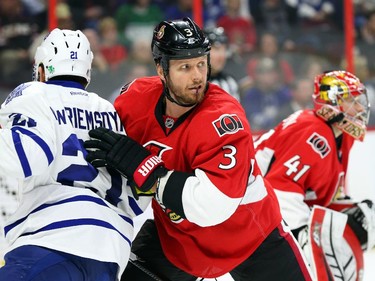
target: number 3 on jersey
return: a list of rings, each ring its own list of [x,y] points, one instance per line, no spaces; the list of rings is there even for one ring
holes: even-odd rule
[[[288,168],[289,169],[285,172],[289,176],[294,176],[292,180],[296,182],[309,170],[310,166],[308,165],[303,165],[302,167],[300,160],[300,156],[298,155],[296,155],[284,163],[284,166]]]
[[[220,163],[219,168],[226,170],[233,168],[236,164],[237,160],[236,162],[235,154],[237,153],[237,148],[231,145],[226,145],[222,148],[225,153],[224,152],[224,157],[229,160],[229,164],[224,164]]]

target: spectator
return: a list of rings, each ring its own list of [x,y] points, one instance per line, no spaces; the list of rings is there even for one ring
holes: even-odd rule
[[[74,0],[58,0],[58,2],[62,2],[68,5],[72,13],[73,20],[76,24],[77,28],[82,29],[80,30],[87,29],[94,29],[98,32],[98,25],[100,20],[104,17],[113,14],[114,9],[114,5],[112,0],[108,1],[109,0],[82,0],[78,1]]]
[[[21,0],[0,0],[0,59],[2,66],[0,69],[1,85],[9,87],[14,87],[22,81],[30,79],[30,73],[24,70],[30,69],[32,63],[29,59],[29,55],[28,50],[34,39],[38,36],[41,31],[41,27],[37,25],[34,18],[29,14]]]
[[[117,70],[121,63],[125,61],[127,57],[127,50],[124,45],[120,43],[119,39],[119,35],[116,22],[112,17],[104,17],[99,23],[98,30],[99,28],[99,35],[101,42],[100,50],[108,65],[111,70]]]
[[[333,19],[333,16],[335,12],[335,6],[331,0],[316,0],[318,1],[302,0],[297,1],[293,0],[285,0],[288,5],[296,10],[299,21],[303,29],[314,28],[324,29],[338,28]]]
[[[67,29],[71,30],[75,29],[76,25],[73,19],[71,10],[69,6],[64,2],[58,2],[55,9],[57,21],[57,28],[62,29]],[[34,39],[28,51],[29,53],[29,59],[31,63],[34,59],[34,56],[39,45],[43,42],[45,38],[49,33],[48,26],[45,26],[43,31],[35,38]]]
[[[292,44],[291,39],[291,29],[290,25],[292,22],[292,18],[289,14],[288,10],[288,6],[286,5],[284,0],[270,0],[256,1],[250,0],[247,2],[255,2],[258,4],[252,4],[252,8],[250,11],[256,25],[258,35],[264,32],[270,32],[276,34],[279,42],[285,42],[285,44]]]
[[[104,56],[102,52],[101,41],[98,33],[95,29],[89,28],[88,29],[84,29],[82,32],[85,34],[89,41],[91,46],[91,49],[94,55],[93,64],[93,71],[98,71],[102,73],[106,72],[109,68],[109,64]]]
[[[119,71],[123,74],[123,78],[118,87],[114,90],[112,92],[108,98],[109,101],[113,103],[117,97],[121,94],[123,86],[126,85],[134,80],[134,79],[149,76],[153,74],[147,66],[143,64],[130,64],[126,63]]]
[[[153,66],[153,60],[152,55],[148,51],[151,43],[148,37],[148,39],[141,37],[140,37],[133,42],[129,53],[128,59],[126,64],[129,65],[142,65],[146,66],[149,70],[149,74],[150,73],[156,74],[155,70]]]
[[[280,50],[279,45],[277,38],[274,34],[269,32],[265,32],[260,36],[258,52],[249,59],[247,63],[247,75],[250,80],[251,81],[255,75],[256,68],[260,61],[264,58],[268,58],[274,61],[279,69],[280,69],[283,83],[287,84],[287,85],[291,84],[294,80],[294,71],[291,65],[283,56]]]
[[[291,86],[291,98],[290,102],[281,107],[279,111],[278,110],[278,115],[277,119],[282,120],[286,118],[293,113],[299,110],[313,108],[313,102],[312,104],[311,94],[313,90],[313,84],[310,79],[306,78],[297,78]]]
[[[185,18],[183,17],[188,17],[192,18],[193,14],[193,1],[189,0],[176,0],[175,2],[165,9],[165,18],[169,20],[180,19]],[[207,20],[207,13],[206,9],[203,9],[203,19],[205,23]]]
[[[368,15],[374,11],[375,11],[375,1],[371,0],[370,1],[366,0],[355,0],[357,1],[353,1],[354,15],[355,26],[358,33],[360,33],[360,31],[363,26],[367,21],[368,19]]]
[[[203,12],[206,17],[204,23],[204,27],[207,28],[214,28],[216,25],[218,18],[219,18],[223,15],[225,10],[223,1],[221,0],[205,0],[204,3],[204,8]]]
[[[222,27],[215,27],[217,28],[206,29],[205,33],[211,44],[210,59],[211,66],[210,81],[211,82],[220,86],[224,90],[240,101],[239,86],[237,82],[230,74],[226,73],[224,69],[225,69],[227,58],[229,55],[228,40],[224,30]]]
[[[39,32],[43,30],[45,27],[47,23],[47,11],[48,13],[47,5],[47,1],[43,0],[21,0],[27,12],[27,14],[33,18],[38,27]]]
[[[277,66],[277,62],[270,58],[261,58],[255,69],[253,85],[246,91],[244,93],[241,100],[251,126],[254,131],[267,130],[275,126],[279,122],[278,115],[279,109],[289,103],[291,99],[291,95],[289,87],[283,82],[281,71]]]
[[[375,10],[367,14],[365,23],[362,26],[359,31],[360,39],[361,40],[367,44],[372,45],[372,46],[375,45]]]
[[[328,60],[321,56],[312,55],[306,54],[302,54],[303,57],[299,57],[295,59],[298,66],[296,67],[298,75],[301,77],[308,79],[310,79],[310,81],[313,81],[316,76],[322,73],[331,69],[332,69],[331,65]]]
[[[218,18],[217,25],[223,27],[226,32],[228,36],[230,49],[235,54],[241,57],[248,55],[255,49],[256,42],[257,38],[256,31],[254,24],[251,18],[242,15],[241,4],[241,0],[225,0],[225,10],[224,15]]]
[[[115,17],[122,42],[126,45],[129,46],[137,39],[141,37],[148,39],[151,37],[154,25],[162,19],[164,15],[162,10],[155,4],[153,4],[151,0],[132,0],[128,3],[125,3],[119,6],[115,15]]]

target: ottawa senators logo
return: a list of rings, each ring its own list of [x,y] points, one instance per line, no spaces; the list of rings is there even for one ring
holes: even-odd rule
[[[166,26],[164,24],[159,30],[156,35],[156,37],[159,41],[164,35],[164,31]]]
[[[162,158],[162,155],[164,152],[172,149],[172,147],[166,145],[158,142],[156,141],[150,141],[146,143],[145,142],[144,147],[147,149],[152,153],[150,154],[156,155],[160,158]]]
[[[226,134],[233,134],[239,131],[239,130],[243,130],[243,125],[241,121],[237,115],[235,114],[225,114],[221,116],[216,120],[212,122],[213,125],[220,137],[221,137]]]
[[[314,151],[319,154],[321,158],[322,158],[326,157],[329,153],[331,149],[329,145],[327,140],[322,136],[315,132],[308,138],[307,143],[310,144]]]

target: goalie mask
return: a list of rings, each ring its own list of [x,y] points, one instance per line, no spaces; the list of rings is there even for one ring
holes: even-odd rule
[[[349,72],[345,71],[332,71],[316,76],[314,83],[314,91],[313,98],[315,103],[315,107],[317,115],[342,131],[357,139],[363,141],[366,132],[366,128],[369,118],[369,103],[365,86],[361,82],[358,78]]]
[[[43,43],[37,48],[35,56],[34,67],[33,80],[37,80],[38,67],[41,66],[44,68],[46,82],[53,77],[66,75],[82,77],[86,79],[88,85],[91,78],[91,66],[93,58],[93,54],[90,48],[90,44],[86,36],[81,31],[61,30],[56,28],[45,38]]]

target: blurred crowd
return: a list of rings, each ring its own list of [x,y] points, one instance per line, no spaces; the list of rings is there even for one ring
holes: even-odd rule
[[[212,67],[214,71],[228,73],[236,83],[236,96],[244,107],[253,130],[260,131],[274,127],[281,119],[298,109],[312,107],[311,96],[313,89],[313,80],[316,74],[332,69],[346,69],[344,35],[343,0],[201,0],[204,4],[203,15],[205,31],[220,26],[226,36],[218,59],[212,55]],[[90,41],[94,55],[94,66],[91,83],[88,88],[113,101],[118,94],[122,85],[138,77],[156,74],[150,50],[151,35],[155,24],[162,20],[175,19],[187,16],[192,17],[193,0],[57,0],[56,13],[59,28],[80,29],[86,34]],[[48,0],[0,0],[0,98],[2,102],[11,90],[18,84],[32,79],[32,68],[35,49],[48,33]],[[355,15],[355,73],[367,86],[371,103],[375,105],[375,6],[375,0],[353,0]],[[375,126],[375,112],[374,107],[370,119],[370,125]]]

